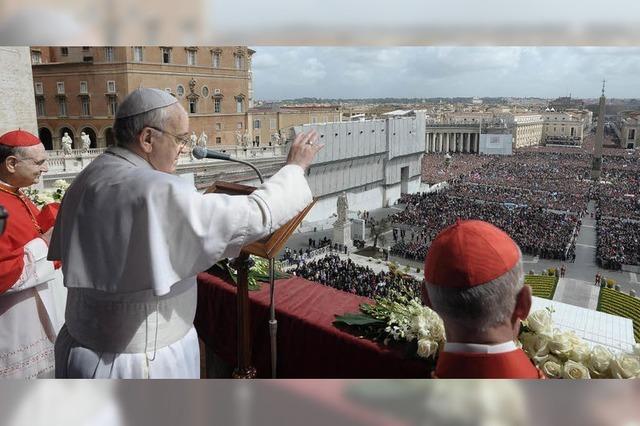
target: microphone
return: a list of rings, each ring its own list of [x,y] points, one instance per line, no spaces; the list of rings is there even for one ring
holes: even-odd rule
[[[203,158],[222,160],[234,162],[246,165],[252,168],[256,172],[261,183],[265,183],[263,177],[260,171],[252,164],[248,162],[241,160],[232,158],[230,155],[207,149],[201,146],[195,146],[192,151],[193,157],[197,159],[205,159]]]
[[[231,160],[230,155],[211,150],[208,149],[201,146],[195,146],[192,151],[193,156],[198,159],[203,159],[205,158],[223,160]]]

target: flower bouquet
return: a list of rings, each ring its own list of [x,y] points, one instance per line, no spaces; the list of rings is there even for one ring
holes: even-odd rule
[[[251,265],[248,275],[248,290],[253,291],[260,290],[261,287],[259,282],[268,282],[270,278],[269,275],[269,261],[266,259],[251,255],[249,260]],[[224,259],[213,266],[223,270],[223,271],[227,273],[233,282],[237,285],[237,270],[230,265],[228,259]],[[284,272],[281,262],[277,261],[275,263],[274,279],[290,278],[290,275]]]
[[[405,341],[411,343],[411,352],[421,358],[435,358],[438,352],[443,346],[445,339],[443,322],[439,316],[429,308],[421,304],[419,298],[409,292],[402,290],[400,291],[391,291],[387,297],[375,297],[375,304],[361,304],[359,312],[336,316],[334,324],[338,326],[354,327],[365,337],[381,342],[385,345],[395,342]]]
[[[533,312],[522,324],[519,340],[522,347],[529,357],[548,378],[580,379],[597,378],[615,378],[619,379],[640,378],[640,344],[636,344],[633,352],[614,355],[606,348],[599,345],[590,348],[584,340],[571,331],[561,331],[554,328],[551,308]]]
[[[56,180],[53,185],[53,188],[45,190],[40,190],[31,187],[24,190],[25,195],[39,208],[52,203],[60,203],[69,185],[65,180]]]

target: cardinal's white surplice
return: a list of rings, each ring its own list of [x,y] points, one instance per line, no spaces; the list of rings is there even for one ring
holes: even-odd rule
[[[231,196],[220,194],[200,194],[191,184],[177,176],[154,170],[148,162],[125,148],[111,147],[82,171],[67,191],[55,226],[48,259],[62,260],[65,284],[68,289],[66,323],[56,341],[56,377],[166,378],[173,377],[199,378],[199,353],[197,336],[193,326],[196,304],[196,275],[222,258],[237,256],[242,246],[268,235],[291,219],[311,202],[312,196],[301,167],[294,165],[285,166],[249,196]]]

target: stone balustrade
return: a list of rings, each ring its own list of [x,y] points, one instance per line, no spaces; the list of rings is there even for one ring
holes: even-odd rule
[[[49,151],[48,166],[48,172],[43,175],[43,179],[44,187],[49,187],[55,180],[60,179],[71,180],[85,167],[107,149],[105,148],[96,148],[85,151],[78,149],[74,149],[70,155],[64,155],[63,150],[55,150]],[[208,148],[229,155],[233,158],[250,161],[260,159],[278,159],[284,157],[288,151],[288,146],[283,145],[252,147],[246,147],[231,145],[217,145],[213,147]],[[180,156],[178,163],[178,168],[180,169],[210,165],[211,163],[220,160],[212,160],[206,159],[200,160],[193,158],[190,153],[185,153]]]

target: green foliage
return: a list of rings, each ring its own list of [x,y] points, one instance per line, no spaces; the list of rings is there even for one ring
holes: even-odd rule
[[[634,335],[636,342],[640,342],[640,299],[628,295],[608,288],[602,288],[599,297],[597,310],[603,312],[631,319],[633,321]]]
[[[552,300],[557,286],[558,278],[553,275],[525,275],[524,282],[532,288],[532,293],[534,296]]]

